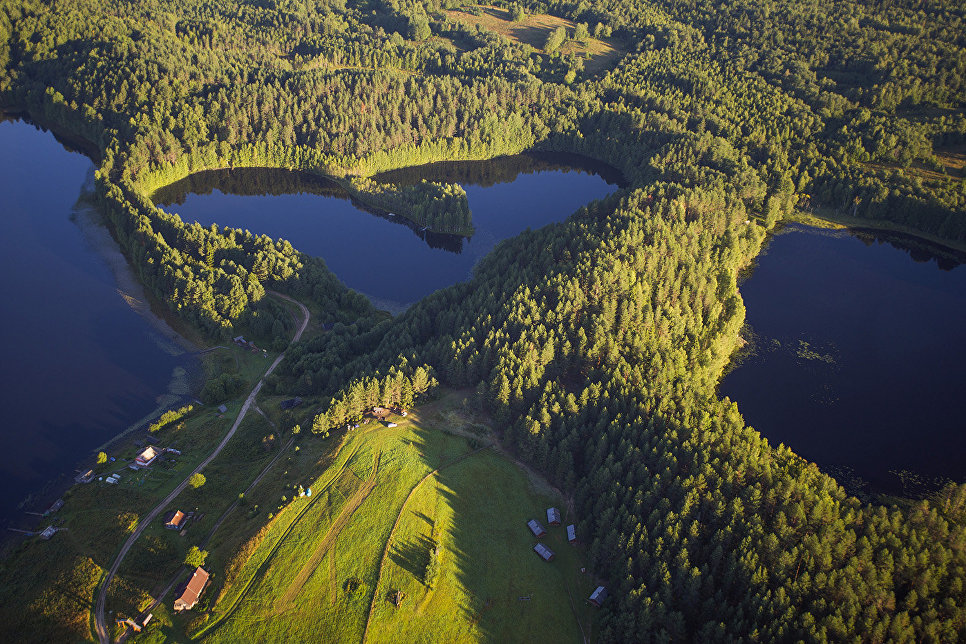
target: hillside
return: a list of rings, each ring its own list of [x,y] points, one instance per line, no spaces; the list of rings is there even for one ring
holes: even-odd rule
[[[865,227],[898,228],[953,245],[966,243],[966,190],[960,156],[966,137],[966,8],[955,2],[613,0],[458,6],[437,0],[369,1],[81,0],[69,3],[6,0],[0,6],[0,106],[85,141],[99,153],[95,196],[114,237],[153,297],[215,346],[256,330],[279,351],[288,344],[284,312],[267,294],[281,292],[310,306],[317,328],[291,347],[260,395],[268,418],[246,420],[243,443],[230,443],[206,488],[187,499],[207,503],[208,521],[234,506],[272,454],[286,454],[210,542],[214,589],[191,623],[168,619],[163,607],[144,639],[227,638],[255,633],[313,639],[372,637],[404,628],[418,638],[433,615],[459,640],[531,635],[548,613],[560,639],[576,638],[575,620],[598,641],[960,641],[966,631],[966,485],[952,481],[919,498],[859,498],[786,446],[769,444],[715,388],[740,343],[745,311],[738,283],[777,224],[802,212]],[[153,191],[204,169],[251,167],[288,168],[363,186],[377,173],[438,161],[487,159],[530,150],[555,150],[586,156],[619,169],[626,180],[619,191],[555,223],[501,242],[476,265],[471,280],[440,290],[393,318],[341,284],[325,263],[285,241],[230,228],[187,223],[150,202]],[[86,526],[78,511],[64,556],[44,558],[45,543],[30,541],[4,563],[1,597],[8,640],[90,639],[88,611],[113,554],[156,498],[147,489],[134,510]],[[551,501],[500,455],[453,436],[431,415],[409,426],[340,433],[378,404],[424,405],[437,382],[449,390],[469,390],[504,447],[573,499],[573,516],[586,547],[545,567],[530,550],[520,520]],[[163,592],[189,545],[205,544],[194,532],[185,540],[140,542],[108,601],[111,611],[137,613]],[[582,583],[569,577],[580,553],[614,597],[591,620],[562,596]],[[213,370],[208,385],[236,412],[254,369]],[[462,187],[443,184],[397,201],[445,220],[450,211],[422,201],[437,194],[462,210]],[[228,423],[198,411],[196,463]],[[437,535],[443,546],[435,591],[419,581],[423,558]],[[488,495],[479,480],[492,469],[509,499]],[[516,29],[561,29],[553,44]],[[295,396],[306,404],[287,416],[274,403]],[[531,602],[512,603],[524,585],[534,586]],[[292,500],[293,490],[307,483],[314,497]],[[390,590],[404,593],[398,608],[384,601]]]
[[[594,616],[582,601],[593,589],[594,577],[580,574],[580,550],[567,543],[564,527],[552,528],[546,542],[558,556],[546,564],[532,550],[535,541],[525,523],[535,517],[545,524],[545,508],[565,502],[539,478],[532,478],[492,449],[487,426],[468,423],[458,409],[459,396],[449,396],[445,402],[424,406],[391,429],[375,421],[344,435],[329,467],[308,486],[312,496],[296,499],[275,515],[264,532],[242,550],[248,555],[232,562],[229,582],[212,590],[219,595],[204,618],[193,621],[189,629],[202,641],[233,642],[252,637],[265,641],[308,641],[333,638],[342,641],[420,641],[428,639],[521,641],[533,637],[550,637],[556,641],[581,641],[580,628],[591,630]]]

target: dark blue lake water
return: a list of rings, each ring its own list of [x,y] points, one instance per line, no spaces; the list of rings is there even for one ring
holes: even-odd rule
[[[737,401],[747,421],[776,443],[782,442],[843,480],[857,475],[879,489],[902,491],[902,479],[889,471],[907,470],[924,479],[966,477],[966,424],[960,411],[965,382],[966,267],[866,237],[791,227],[774,238],[741,288],[754,334],[754,352],[722,381],[719,392]],[[102,230],[88,223],[80,197],[90,178],[92,163],[30,124],[0,121],[0,191],[6,227],[0,242],[1,331],[7,343],[0,369],[0,398],[6,421],[0,431],[0,480],[6,493],[0,503],[0,519],[10,519],[21,499],[90,454],[91,450],[179,394],[178,376],[194,365],[140,313],[139,292],[121,279]],[[620,178],[577,158],[522,156],[486,162],[439,164],[389,173],[379,178],[402,183],[425,179],[462,183],[467,191],[477,233],[469,240],[424,234],[356,207],[337,186],[283,171],[203,172],[158,192],[155,199],[187,220],[239,227],[288,239],[299,249],[322,257],[347,285],[373,297],[378,303],[404,305],[469,276],[474,264],[503,238],[562,219],[582,205],[612,192]]]
[[[916,493],[928,489],[934,479],[966,480],[966,417],[963,412],[966,388],[966,265],[957,265],[957,259],[940,258],[908,241],[890,243],[869,233],[826,232],[794,225],[772,238],[749,278],[739,287],[747,308],[747,321],[754,333],[754,352],[721,381],[719,393],[736,401],[747,422],[776,444],[782,442],[847,483],[856,476],[868,482],[870,490]]]
[[[0,237],[0,335],[3,339],[3,357],[0,361],[0,408],[4,409],[0,432],[0,488],[0,523],[22,515],[15,510],[22,500],[60,474],[73,474],[74,467],[97,447],[172,398],[172,380],[190,363],[148,320],[133,309],[143,303],[123,297],[139,298],[139,291],[121,288],[104,251],[117,249],[104,244],[105,230],[85,223],[90,215],[77,201],[85,184],[91,180],[92,162],[83,155],[69,151],[50,134],[22,121],[1,121],[0,126],[0,199],[5,233]]]
[[[287,239],[299,250],[321,257],[346,285],[372,298],[375,304],[393,309],[413,302],[441,288],[469,278],[473,265],[502,239],[564,219],[581,206],[614,192],[620,179],[613,170],[572,155],[546,154],[508,157],[482,162],[441,163],[385,173],[375,179],[406,184],[424,179],[460,183],[466,190],[476,232],[469,240],[441,235],[421,235],[403,223],[367,213],[334,184],[291,172],[260,169],[202,172],[157,192],[153,199],[167,210],[178,213],[183,220],[246,229],[254,233]]]

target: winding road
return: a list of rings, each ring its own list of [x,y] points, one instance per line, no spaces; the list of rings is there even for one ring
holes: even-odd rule
[[[223,439],[207,457],[162,501],[139,521],[137,527],[122,546],[98,590],[95,609],[95,630],[101,644],[110,644],[110,639],[105,621],[105,609],[108,590],[124,558],[143,532],[174,500],[188,485],[192,475],[200,472],[215,459],[233,436],[253,404],[264,383],[265,378],[272,373],[285,356],[283,351],[272,363],[255,386],[245,401],[235,421]],[[308,309],[300,302],[276,292],[271,293],[276,296],[295,304],[300,308],[303,319],[291,343],[299,340],[307,327],[310,317]]]

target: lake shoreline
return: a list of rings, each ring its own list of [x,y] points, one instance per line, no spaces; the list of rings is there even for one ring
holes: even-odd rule
[[[882,220],[865,219],[840,215],[823,210],[822,212],[798,212],[785,219],[785,223],[797,223],[811,228],[865,232],[888,233],[899,237],[918,241],[936,247],[936,251],[943,252],[951,252],[966,260],[966,242],[959,242],[916,230],[896,223]]]
[[[934,245],[890,231],[816,226],[790,220],[770,233],[756,259],[740,274],[739,291],[748,313],[740,334],[749,344],[734,352],[718,380],[716,396],[736,403],[746,423],[774,444],[782,443],[838,481],[848,492],[868,501],[929,496],[949,482],[964,482],[961,472],[945,451],[957,452],[955,419],[937,412],[939,401],[955,396],[960,350],[955,340],[963,305],[963,258],[952,251],[933,253]],[[922,446],[911,444],[904,436],[907,427],[921,427]]]
[[[165,391],[159,391],[154,408],[138,418],[132,418],[129,425],[97,446],[93,447],[81,458],[77,460],[73,471],[66,470],[40,483],[19,502],[16,512],[2,522],[8,527],[23,529],[40,529],[56,521],[56,514],[46,518],[39,516],[59,498],[63,498],[75,484],[74,478],[77,473],[93,467],[94,454],[114,447],[113,451],[121,450],[135,443],[141,432],[146,432],[148,426],[165,411],[188,402],[197,402],[196,394],[204,385],[205,373],[197,355],[202,349],[196,342],[178,332],[158,310],[160,304],[145,291],[132,266],[121,250],[93,202],[93,169],[86,178],[79,197],[71,210],[70,220],[78,229],[89,251],[105,264],[111,274],[118,294],[150,327],[152,337],[162,351],[179,359],[182,364],[173,371]],[[28,536],[4,529],[0,541],[0,558],[4,557]]]

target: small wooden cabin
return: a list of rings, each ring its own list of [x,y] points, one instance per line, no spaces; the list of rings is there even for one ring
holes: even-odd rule
[[[606,599],[608,594],[606,588],[603,586],[598,586],[589,598],[589,602],[593,605],[599,608],[604,600]]]
[[[544,560],[548,562],[554,558],[554,552],[541,543],[537,543],[533,548],[536,553]]]
[[[529,528],[535,537],[540,538],[544,537],[546,534],[546,532],[542,525],[535,519],[530,519],[527,524]]]

